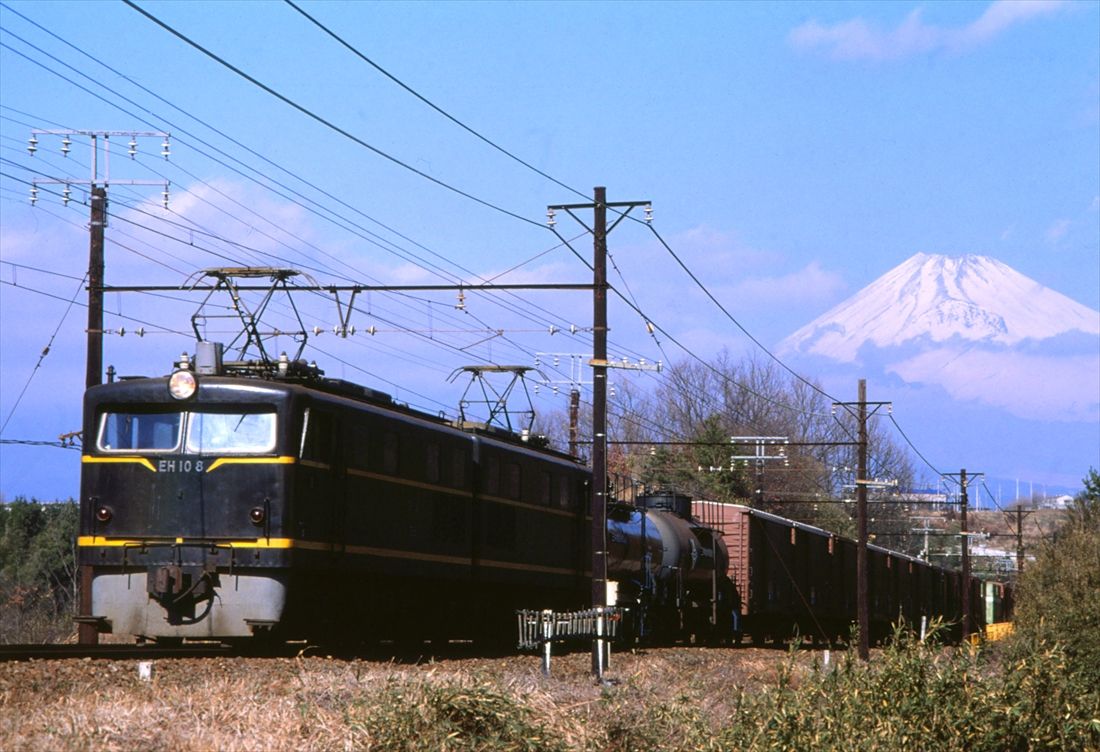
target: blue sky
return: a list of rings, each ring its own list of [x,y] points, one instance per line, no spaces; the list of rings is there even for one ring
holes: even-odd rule
[[[856,3],[303,3],[303,8],[369,58],[453,116],[573,190],[607,186],[609,200],[652,200],[656,229],[747,329],[769,346],[917,252],[989,255],[1083,304],[1100,310],[1100,3]],[[194,270],[276,253],[324,282],[427,283],[441,278],[408,260],[411,253],[446,268],[449,278],[498,277],[499,282],[585,282],[588,272],[541,224],[547,205],[584,200],[477,140],[342,47],[284,2],[139,3],[152,14],[302,106],[419,171],[529,222],[443,189],[310,119],[197,52],[121,2],[37,3],[5,1],[0,13],[0,233],[0,416],[4,439],[48,440],[79,427],[85,311],[77,306],[62,320],[87,261],[86,207],[46,194],[33,209],[25,199],[32,174],[89,180],[88,141],[76,139],[69,159],[59,157],[59,139],[44,138],[33,161],[24,148],[31,129],[172,130],[172,158],[159,159],[159,139],[141,139],[142,158],[129,162],[114,148],[108,284],[179,283]],[[447,297],[367,302],[378,334],[345,341],[322,334],[312,354],[331,374],[371,383],[432,411],[456,405],[461,389],[446,378],[464,359],[520,362],[532,352],[587,352],[587,337],[541,334],[536,324],[473,295],[464,314]],[[701,296],[647,230],[628,222],[613,232],[614,277],[660,325],[701,356],[752,351],[751,343]],[[131,332],[107,337],[105,360],[124,373],[162,373],[190,341],[162,330],[186,331],[194,303],[115,295],[108,302],[108,327]],[[7,444],[0,447],[0,493],[75,496],[76,452]],[[620,305],[611,309],[612,346],[636,358],[683,357],[674,347],[659,350],[635,315]],[[1087,470],[1028,457],[1026,433],[996,473],[1061,484]],[[589,324],[588,297],[574,294],[527,296],[567,323]],[[314,213],[229,169],[236,158],[325,207]],[[161,187],[123,185],[126,180],[171,180],[170,214],[158,209]],[[897,419],[922,436],[920,412],[895,404]],[[335,313],[311,303],[311,324],[331,326]],[[966,460],[924,445],[937,463],[953,468]],[[1084,447],[1072,460],[1100,465],[1100,447]],[[579,237],[579,226],[559,216],[560,232]],[[56,340],[36,371],[35,364],[56,328]],[[543,394],[540,410],[563,406]],[[580,236],[575,248],[587,255],[591,242]]]

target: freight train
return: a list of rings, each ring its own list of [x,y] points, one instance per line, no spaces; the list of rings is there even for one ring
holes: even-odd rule
[[[449,421],[399,404],[386,394],[333,378],[300,361],[222,363],[220,348],[200,342],[197,358],[183,356],[169,376],[125,378],[88,389],[84,401],[79,550],[82,641],[109,632],[166,642],[188,639],[307,639],[339,641],[508,640],[515,610],[532,607],[562,610],[584,607],[590,596],[591,472],[574,458],[533,440],[487,426]],[[854,619],[852,542],[743,507],[729,513],[747,520],[740,532],[704,505],[693,510],[691,500],[668,492],[608,506],[607,553],[610,602],[626,607],[626,639],[711,641],[783,635],[816,619],[831,637]],[[886,575],[873,574],[878,616],[957,616],[958,588],[948,572],[876,549]],[[918,573],[919,585],[902,585],[901,570]]]

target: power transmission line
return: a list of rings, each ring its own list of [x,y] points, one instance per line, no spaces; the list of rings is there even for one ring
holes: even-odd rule
[[[381,66],[305,11],[291,0],[283,0],[291,7],[355,55],[422,102],[461,128],[493,148],[525,167],[557,185],[583,198],[588,198],[587,194],[562,182],[517,156],[456,118],[432,102]]]
[[[432,183],[474,202],[528,224],[542,228],[541,224],[469,193],[424,172],[388,153],[374,146],[260,81],[159,19],[130,0],[121,0],[128,6],[192,47],[287,105],[355,143]]]

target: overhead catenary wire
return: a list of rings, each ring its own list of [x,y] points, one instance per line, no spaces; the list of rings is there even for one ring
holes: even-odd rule
[[[464,130],[511,159],[551,182],[579,196],[587,198],[587,194],[557,179],[524,160],[458,119],[431,101],[370,58],[307,12],[291,0],[283,1],[352,53],[416,98]]]
[[[69,301],[46,345],[41,352],[24,385],[0,427],[0,435],[2,435],[22,401],[34,377],[38,372],[50,351],[59,332],[83,288],[84,283],[87,279],[87,274],[80,281],[73,296]]]
[[[139,6],[131,0],[122,0],[125,4],[179,39],[287,105],[375,154],[436,185],[483,206],[525,223],[542,228],[540,223],[467,192],[420,170],[362,139],[267,85],[182,33]]]

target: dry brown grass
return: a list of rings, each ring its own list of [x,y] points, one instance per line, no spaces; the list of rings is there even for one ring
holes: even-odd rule
[[[139,679],[136,661],[45,661],[0,664],[0,748],[7,750],[79,749],[98,750],[183,750],[382,749],[603,749],[621,724],[630,724],[634,713],[670,701],[693,698],[704,716],[726,717],[739,690],[774,683],[787,655],[769,650],[707,650],[683,648],[613,656],[610,676],[618,682],[611,688],[597,686],[590,677],[588,653],[555,656],[551,678],[541,677],[538,658],[465,659],[415,665],[316,658],[278,659],[185,659],[156,661],[152,682]],[[812,657],[803,653],[797,660],[807,666]]]

